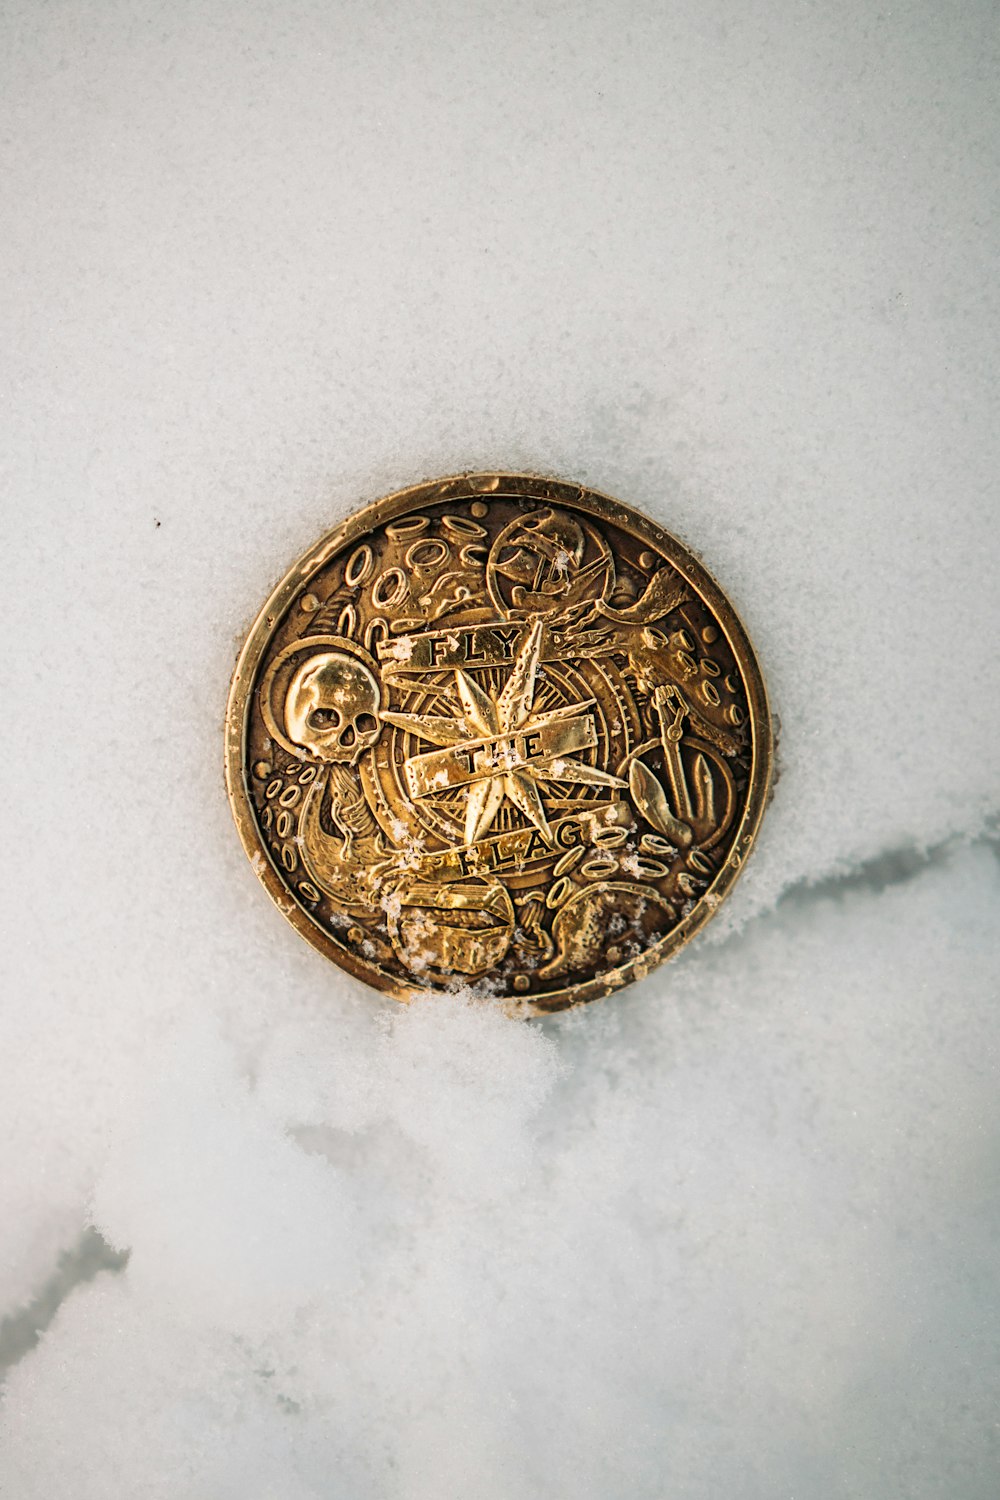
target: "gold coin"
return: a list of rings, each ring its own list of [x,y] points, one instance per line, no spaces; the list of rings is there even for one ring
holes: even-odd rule
[[[638,511],[582,486],[522,475],[474,474],[425,483],[380,500],[342,522],[290,569],[258,615],[240,655],[231,686],[226,725],[226,782],[237,827],[254,868],[278,907],[314,946],[352,974],[405,1001],[440,990],[496,996],[513,1014],[544,1014],[607,995],[667,959],[713,914],[744,864],[768,798],[773,743],[765,690],[752,646],[723,591],[683,545]]]

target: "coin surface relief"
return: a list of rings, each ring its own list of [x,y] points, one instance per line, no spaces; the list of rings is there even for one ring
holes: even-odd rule
[[[441,989],[496,996],[515,1014],[542,1014],[598,998],[644,975],[679,948],[714,912],[746,860],[767,800],[773,755],[764,684],[748,637],[720,588],[685,547],[642,514],[591,489],[547,479],[491,472],[424,483],[374,503],[341,523],[288,571],[251,628],[234,673],[227,716],[227,785],[238,829],[256,871],[279,908],[312,944],[346,970],[404,1001]]]

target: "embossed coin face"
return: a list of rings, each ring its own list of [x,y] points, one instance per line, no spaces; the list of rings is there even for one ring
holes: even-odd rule
[[[578,486],[520,475],[478,474],[426,483],[379,501],[340,524],[288,572],[257,618],[236,666],[227,715],[227,781],[236,823],[255,870],[282,912],[314,946],[356,976],[404,1000],[441,989],[494,995],[512,1012],[537,1015],[600,997],[643,975],[681,946],[715,910],[746,859],[767,799],[772,738],[763,683],[748,637],[718,586],[681,544],[632,508]]]

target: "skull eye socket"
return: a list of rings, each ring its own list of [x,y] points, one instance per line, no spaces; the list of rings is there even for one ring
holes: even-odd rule
[[[367,713],[363,713],[358,715],[355,721],[355,725],[358,732],[364,736],[374,731],[377,727],[377,721],[374,715]]]
[[[320,708],[311,712],[308,720],[309,728],[314,731],[321,732],[336,729],[341,721],[341,714],[335,709],[326,709]]]

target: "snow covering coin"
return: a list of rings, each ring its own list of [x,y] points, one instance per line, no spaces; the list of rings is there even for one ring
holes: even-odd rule
[[[280,909],[306,938],[343,968],[405,1001],[438,989],[496,996],[512,1014],[543,1014],[609,994],[675,952],[712,914],[745,862],[768,797],[773,743],[762,676],[745,632],[720,588],[685,547],[641,514],[591,489],[532,476],[490,473],[427,482],[378,501],[341,523],[286,574],[252,627],[233,676],[227,718],[227,785],[237,825],[251,863]]]

